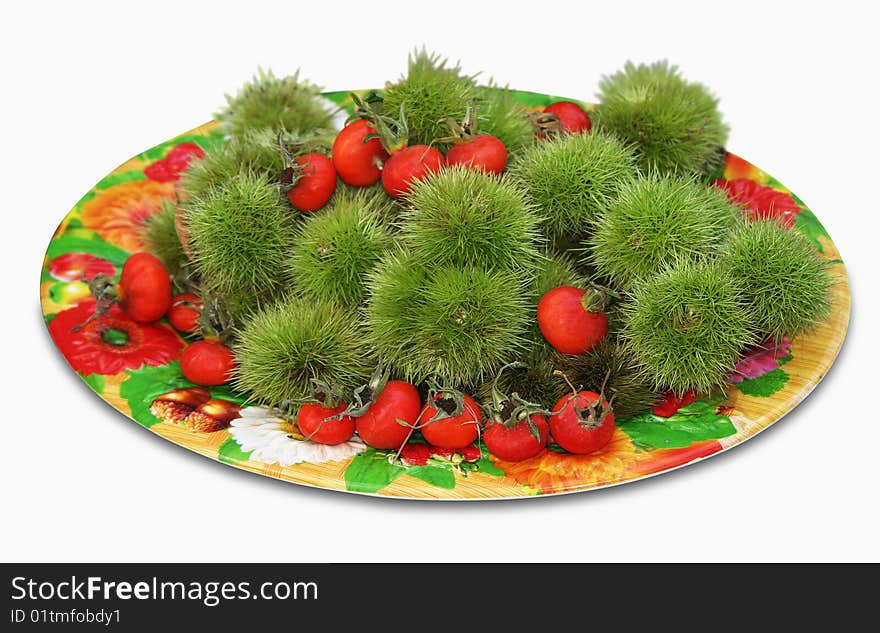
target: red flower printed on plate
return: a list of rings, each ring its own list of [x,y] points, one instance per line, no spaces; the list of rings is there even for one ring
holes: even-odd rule
[[[171,149],[165,157],[152,163],[144,169],[144,174],[151,180],[159,182],[175,182],[179,180],[182,174],[188,167],[193,157],[202,158],[205,154],[204,150],[199,146],[193,143],[181,143]]]
[[[135,369],[144,365],[161,366],[179,358],[184,343],[170,327],[159,323],[147,324],[137,323],[127,318],[118,306],[113,306],[107,315],[86,322],[95,311],[95,301],[89,300],[61,312],[49,323],[49,331],[55,342],[73,369],[85,375],[95,374],[112,375],[127,369]]]
[[[800,208],[789,194],[781,192],[745,178],[738,178],[733,180],[715,179],[712,184],[726,191],[729,198],[746,206],[750,217],[756,220],[770,219],[778,221],[784,226],[790,228],[794,225],[795,215],[800,212]]]
[[[54,278],[63,281],[76,281],[80,280],[89,281],[93,280],[99,273],[109,277],[116,276],[116,269],[114,265],[105,259],[86,253],[67,253],[52,259],[48,266],[50,275]]]

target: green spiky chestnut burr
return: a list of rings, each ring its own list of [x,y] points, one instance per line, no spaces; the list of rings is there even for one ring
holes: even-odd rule
[[[280,78],[276,77],[271,70],[265,71],[260,69],[251,81],[244,84],[235,95],[226,95],[227,104],[216,115],[228,133],[234,137],[245,134],[252,130],[269,128],[276,132],[284,131],[298,133],[310,132],[317,128],[331,128],[332,114],[327,103],[321,100],[319,87],[299,78],[299,70],[293,75]]]
[[[458,166],[442,170],[413,185],[406,199],[411,208],[402,214],[399,224],[401,238],[416,260],[427,265],[450,265],[532,271],[541,261],[538,245],[541,241],[540,218],[522,191],[511,180],[464,167]]]
[[[370,294],[366,312],[368,336],[379,355],[393,364],[410,380],[418,381],[430,376],[438,377],[455,386],[474,383],[495,372],[511,354],[523,348],[528,319],[525,291],[518,276],[510,271],[448,266],[425,267],[405,253],[396,253],[385,260],[370,276]]]
[[[447,136],[448,130],[443,122],[447,116],[457,121],[463,118],[468,104],[475,96],[475,83],[472,77],[464,75],[459,65],[451,66],[448,60],[423,48],[414,52],[409,56],[407,73],[396,82],[386,84],[383,96],[383,113],[388,116],[399,117],[402,110],[406,121],[409,144],[430,144],[437,139]],[[446,149],[449,145],[439,144],[439,149]]]
[[[544,232],[549,238],[558,239],[572,233],[589,234],[593,223],[614,199],[620,186],[636,176],[632,151],[615,137],[597,132],[589,134],[568,135],[547,140],[528,147],[510,167],[511,175],[522,185],[530,199],[540,210],[545,219]]]
[[[584,275],[579,272],[571,259],[563,254],[549,252],[544,255],[540,270],[537,271],[533,281],[530,286],[530,296],[536,306],[541,297],[554,288],[566,285],[578,287],[583,287],[590,282]]]
[[[639,285],[633,293],[631,302],[625,306],[626,316],[623,334],[638,362],[644,369],[652,386],[659,390],[670,389],[680,395],[692,390],[704,393],[723,383],[725,375],[732,369],[746,347],[758,341],[743,289],[731,278],[726,269],[714,261],[696,262],[684,261],[662,271]]]
[[[371,270],[390,246],[392,241],[390,230],[383,220],[381,206],[378,198],[367,193],[343,191],[332,199],[326,209],[305,219],[294,239],[294,246],[287,261],[287,270],[293,284],[298,291],[306,295],[335,302],[342,306],[352,307],[358,305],[364,297],[365,274]]]
[[[475,102],[477,107],[479,130],[483,133],[492,135],[499,139],[506,147],[509,157],[514,157],[527,147],[533,144],[535,137],[532,123],[529,119],[527,110],[522,106],[514,102],[512,92],[508,88],[492,84],[476,87]]]
[[[718,109],[718,100],[701,84],[689,82],[683,79],[677,67],[664,60],[649,65],[627,62],[622,70],[601,80],[599,85],[598,104],[594,118],[596,128],[613,133],[624,141],[635,146],[640,167],[645,170],[688,175],[705,173],[718,165],[722,156],[720,150],[727,141],[728,129]]]
[[[371,345],[375,348],[380,356],[389,362],[396,363],[403,354],[402,348],[410,343],[417,326],[414,308],[420,301],[420,295],[428,277],[428,272],[425,267],[415,261],[409,253],[398,248],[387,254],[382,260],[367,276],[367,289],[366,328]]]
[[[238,367],[234,380],[235,387],[253,395],[255,399],[266,404],[280,406],[309,397],[315,388],[314,381],[338,385],[341,389],[350,391],[364,383],[369,376],[374,365],[361,330],[357,312],[341,308],[330,302],[308,298],[291,297],[280,301],[251,317],[240,330],[234,350]]]
[[[630,289],[640,280],[649,278],[672,261],[683,259],[697,260],[715,254],[736,225],[741,214],[739,208],[730,202],[724,192],[691,179],[682,179],[672,176],[651,175],[622,184],[617,197],[599,217],[591,239],[586,242],[582,255],[584,263],[591,265],[614,286],[621,289]]]
[[[786,228],[773,221],[744,222],[732,233],[719,261],[743,288],[748,302],[750,313],[761,333],[780,341],[784,335],[794,337],[811,329],[825,318],[830,311],[830,290],[833,282],[825,263],[807,239],[795,230]]]
[[[269,299],[255,295],[246,288],[239,287],[227,288],[219,287],[208,280],[201,279],[198,288],[198,294],[204,306],[200,321],[203,331],[217,334],[219,338],[225,342],[230,343],[237,339],[238,330],[249,318],[274,301],[274,297]]]
[[[360,195],[366,199],[367,204],[371,205],[381,220],[395,236],[398,232],[397,220],[405,209],[404,199],[396,199],[389,196],[380,182],[371,186],[363,187],[350,186],[338,180],[335,197],[339,197]]]
[[[178,287],[182,287],[190,273],[190,264],[180,240],[176,227],[177,207],[176,201],[164,199],[158,212],[149,216],[145,221],[142,230],[143,239],[148,251],[159,259],[165,267],[173,281]]]
[[[511,394],[516,393],[525,400],[550,408],[568,391],[567,386],[552,373],[561,366],[562,356],[545,343],[530,341],[527,350],[515,354],[515,360],[523,364],[513,370],[505,372],[498,380],[498,388],[505,393]],[[477,394],[481,401],[490,401],[494,378],[490,377],[483,381],[477,389]]]
[[[235,177],[222,186],[211,190],[203,197],[191,198],[186,202],[185,215],[195,268],[205,283],[219,295],[244,296],[254,305],[262,305],[283,294],[287,284],[284,273],[285,253],[293,241],[295,233],[294,220],[295,214],[282,199],[279,189],[267,176],[246,172]]]

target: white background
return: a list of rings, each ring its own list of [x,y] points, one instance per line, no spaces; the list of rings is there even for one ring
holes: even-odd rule
[[[142,0],[136,3],[3,4],[0,31],[0,82],[4,292],[2,366],[0,560],[74,561],[711,560],[879,560],[878,503],[877,292],[878,136],[876,20],[858,2],[808,3],[731,2],[707,3],[462,2],[284,2],[196,3]],[[802,406],[755,440],[702,464],[619,488],[552,499],[486,503],[440,503],[384,500],[307,489],[234,470],[174,446],[124,418],[94,396],[61,359],[40,319],[37,281],[43,253],[54,228],[84,191],[130,156],[203,122],[259,64],[285,74],[301,66],[305,76],[331,89],[378,86],[402,73],[408,50],[423,43],[517,88],[592,99],[601,74],[615,71],[628,58],[643,62],[667,57],[718,94],[732,131],[729,146],[780,179],[812,207],[837,243],[851,276],[854,305],[849,336],[833,370]]]

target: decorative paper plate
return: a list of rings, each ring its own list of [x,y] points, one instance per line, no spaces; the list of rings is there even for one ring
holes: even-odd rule
[[[175,423],[172,418],[186,413],[163,404],[162,396],[173,390],[195,387],[181,375],[178,359],[185,341],[165,322],[142,326],[118,314],[75,332],[70,331],[90,315],[93,308],[85,281],[100,272],[117,278],[128,255],[143,248],[138,230],[145,218],[159,209],[162,199],[175,196],[175,153],[165,159],[175,147],[186,142],[207,148],[225,141],[217,123],[213,121],[137,155],[96,184],[63,219],[48,247],[41,275],[41,307],[52,337],[74,371],[106,402],[142,426],[171,441],[213,459],[271,477],[322,488],[409,498],[485,499],[576,492],[633,481],[689,464],[740,444],[782,418],[807,396],[830,368],[844,340],[851,309],[846,271],[836,248],[815,215],[778,181],[735,154],[728,154],[722,172],[717,174],[744,202],[788,216],[795,229],[807,236],[829,263],[834,278],[833,309],[827,321],[807,335],[753,355],[741,364],[727,398],[698,400],[667,419],[647,413],[621,423],[609,445],[594,455],[580,456],[548,450],[520,464],[500,461],[477,447],[456,455],[430,455],[422,444],[405,455],[408,466],[389,462],[389,453],[368,448],[356,441],[330,448],[295,438],[286,422],[257,407],[246,408],[229,429],[212,432],[191,431],[191,424]],[[517,91],[515,99],[530,107],[543,106],[558,98]],[[211,389],[211,398],[242,401],[226,387]],[[347,92],[326,93],[328,99],[345,107],[350,105]]]

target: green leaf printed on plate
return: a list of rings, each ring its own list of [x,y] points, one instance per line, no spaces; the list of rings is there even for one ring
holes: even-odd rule
[[[218,459],[222,462],[233,464],[248,460],[252,451],[245,452],[241,450],[240,445],[235,441],[233,437],[228,437],[218,449]]]
[[[669,418],[664,418],[648,413],[635,416],[620,427],[632,440],[637,447],[644,450],[688,447],[695,442],[726,437],[736,433],[736,429],[728,417],[717,413],[716,408],[720,398],[709,400],[699,400],[685,407]]]
[[[334,91],[332,92],[327,92],[322,94],[323,97],[338,106],[342,107],[350,113],[352,112],[351,102],[348,101],[351,91]]]
[[[753,378],[747,378],[733,385],[743,393],[747,395],[758,397],[770,397],[782,389],[789,380],[789,375],[780,367],[794,358],[790,350],[787,355],[776,359],[778,367],[760,376]]]
[[[223,141],[223,132],[219,129],[214,129],[207,135],[193,134],[180,136],[168,141],[153,147],[138,155],[137,158],[147,161],[154,161],[163,158],[172,147],[184,143],[193,143],[199,146],[204,150],[208,150],[215,146]]]
[[[129,182],[140,181],[147,179],[142,170],[131,170],[123,172],[110,174],[97,183],[94,188],[100,190],[107,189],[114,186]]]
[[[753,379],[745,379],[735,385],[741,392],[749,396],[764,397],[769,397],[781,390],[790,378],[784,370],[777,368],[763,375]]]
[[[244,407],[253,404],[246,395],[240,393],[233,390],[227,385],[221,385],[219,386],[208,387],[212,399],[224,400],[238,404]]]
[[[403,466],[389,464],[387,453],[379,452],[372,448],[367,448],[367,450],[356,455],[344,472],[344,478],[347,490],[358,492],[375,493],[387,486],[407,470]]]
[[[503,471],[491,464],[485,451],[477,463],[464,462],[458,465],[436,458],[430,459],[426,465],[414,466],[403,466],[389,462],[390,452],[367,448],[367,450],[355,456],[343,474],[347,490],[374,493],[386,487],[400,476],[405,474],[435,486],[445,489],[453,489],[455,485],[455,476],[456,468],[466,469],[466,463],[472,471],[478,471],[493,475],[504,476]]]
[[[499,468],[490,460],[488,451],[485,447],[481,445],[481,457],[476,463],[477,467],[477,471],[492,476],[498,476],[502,477],[505,476],[505,472]]]
[[[795,215],[795,227],[818,249],[820,253],[824,253],[824,248],[822,242],[818,239],[821,237],[831,242],[829,235],[813,213],[807,207],[802,207],[801,212]]]
[[[67,253],[88,253],[106,259],[117,266],[121,266],[130,254],[126,251],[107,242],[91,231],[79,231],[67,233],[49,243],[46,255],[50,260]]]
[[[447,467],[435,465],[426,465],[424,466],[413,466],[406,469],[404,474],[414,477],[432,485],[447,489],[453,489],[455,486],[455,477],[451,467]]]
[[[144,366],[139,369],[127,371],[129,378],[124,381],[120,388],[120,395],[128,401],[132,416],[136,421],[146,427],[150,427],[162,421],[150,412],[150,407],[155,398],[171,390],[196,386],[181,375],[179,360],[163,366]]]
[[[545,95],[523,91],[513,90],[512,95],[516,103],[522,105],[529,107],[544,107],[553,103],[556,99],[549,95]]]
[[[105,385],[105,377],[99,374],[92,374],[84,376],[80,373],[80,375],[89,387],[99,395],[103,392]]]

